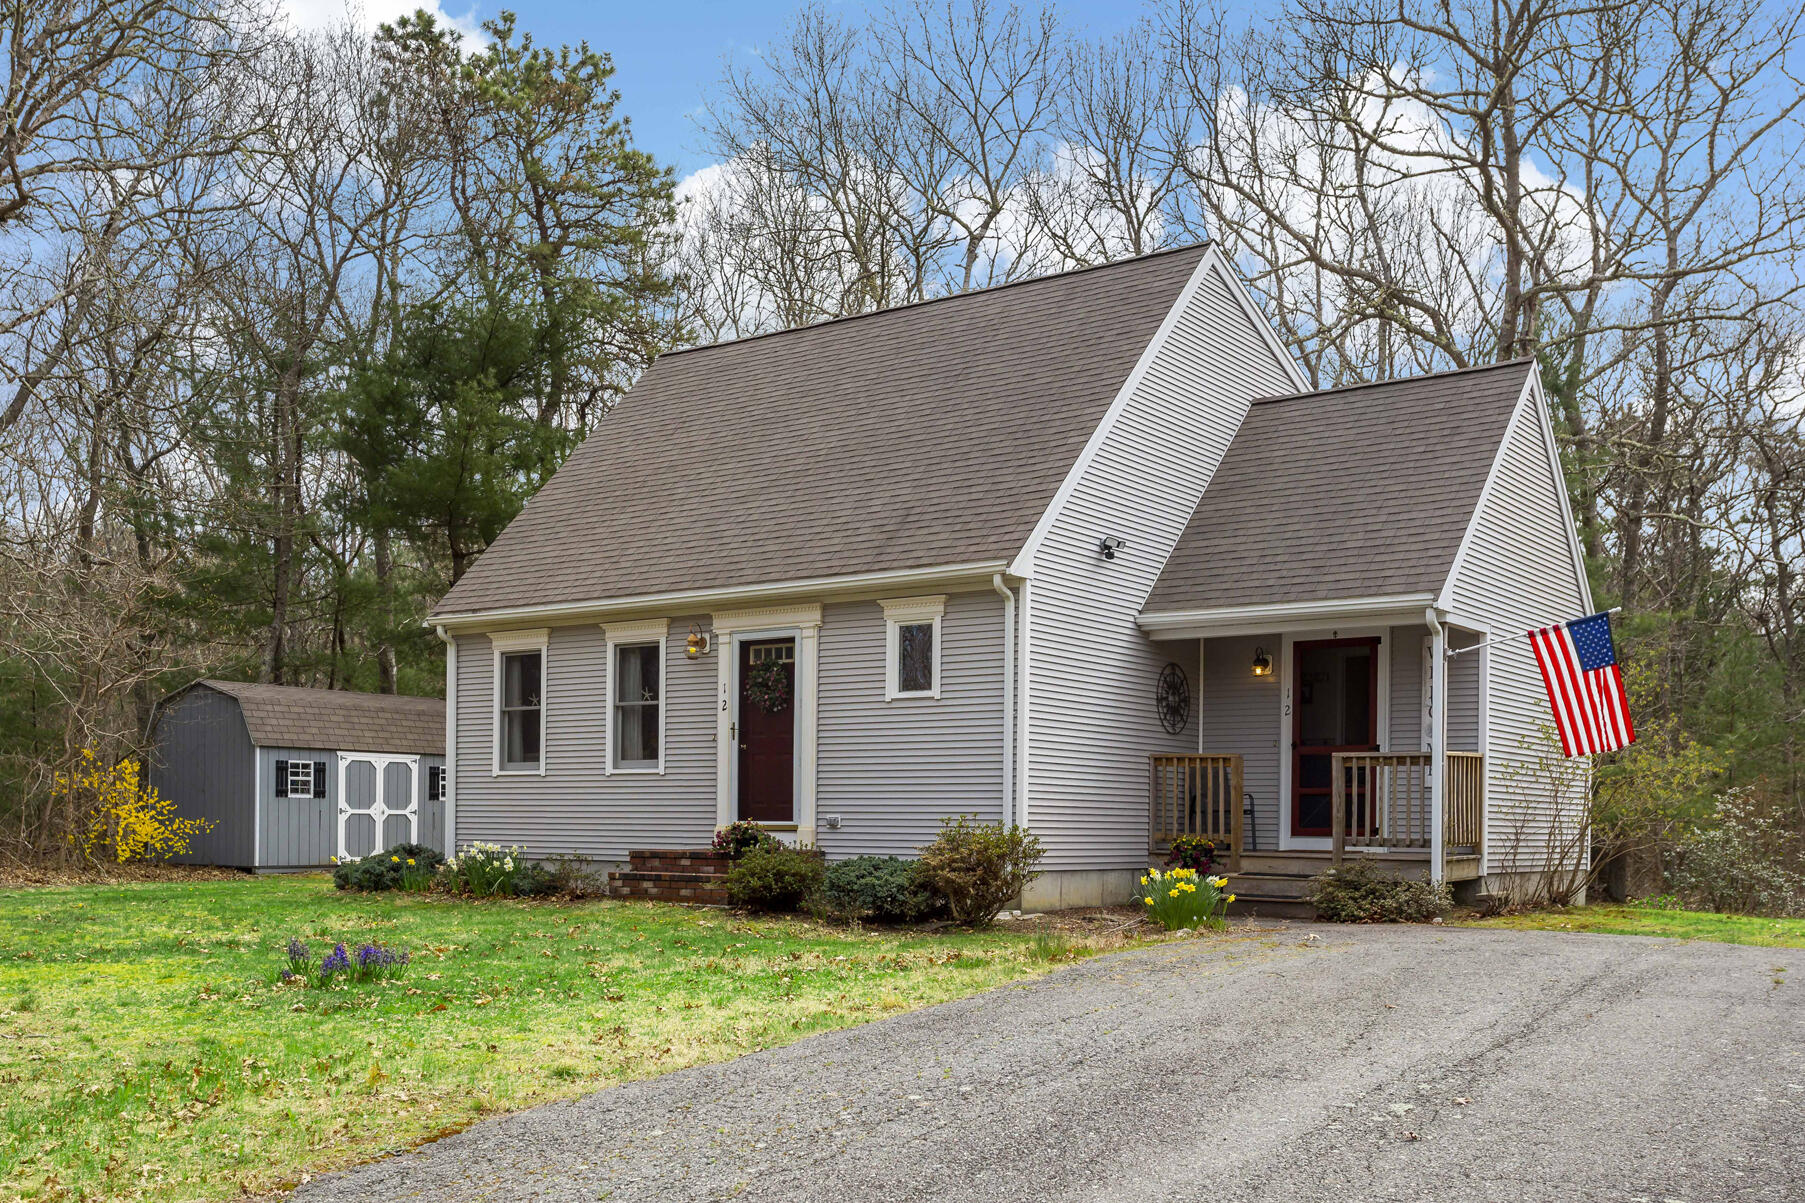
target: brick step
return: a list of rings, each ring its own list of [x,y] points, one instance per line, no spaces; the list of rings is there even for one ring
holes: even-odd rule
[[[671,871],[644,871],[630,869],[609,874],[610,892],[613,896],[666,901],[724,905],[728,899],[723,876],[710,873]]]
[[[732,867],[730,862],[699,862],[676,858],[647,858],[631,860],[627,870],[635,872],[680,872],[713,877],[725,877]]]

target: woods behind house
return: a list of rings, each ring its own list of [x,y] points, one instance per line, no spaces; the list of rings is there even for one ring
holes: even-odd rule
[[[728,62],[697,123],[711,165],[682,181],[636,144],[602,49],[539,45],[506,14],[469,39],[421,14],[382,28],[299,32],[236,0],[10,4],[0,31],[10,122],[0,133],[0,813],[11,856],[63,855],[76,817],[53,783],[88,747],[115,758],[141,747],[154,699],[198,674],[423,694],[442,690],[440,649],[422,616],[583,438],[608,438],[607,410],[661,349],[778,329],[1210,238],[1228,250],[1315,388],[1534,355],[1540,359],[1597,596],[1622,606],[1643,743],[1612,771],[1636,783],[1624,808],[1655,806],[1664,831],[1709,819],[1713,792],[1744,786],[1782,844],[1805,833],[1805,449],[1800,274],[1805,198],[1801,14],[1784,5],[1636,0],[1625,5],[1333,4],[1301,0],[1252,25],[1169,0],[1121,35],[1096,36],[1044,10],[969,0],[803,8],[754,55]]]

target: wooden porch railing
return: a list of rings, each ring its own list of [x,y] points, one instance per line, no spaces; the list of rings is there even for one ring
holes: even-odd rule
[[[1332,758],[1331,829],[1335,863],[1340,864],[1346,847],[1425,848],[1430,847],[1431,820],[1430,753],[1333,753]]]
[[[1431,787],[1432,756],[1426,752],[1404,753],[1335,753],[1332,758],[1332,839],[1335,864],[1340,864],[1346,848],[1426,849],[1432,846],[1433,821]],[[1451,752],[1447,754],[1443,823],[1443,855],[1477,856],[1483,840],[1484,806],[1484,756],[1477,753]]]
[[[1478,855],[1483,841],[1484,829],[1485,767],[1483,754],[1451,751],[1447,753],[1447,776],[1444,800],[1444,852],[1448,855]]]
[[[1150,805],[1150,851],[1159,851],[1180,836],[1202,836],[1229,850],[1229,872],[1239,872],[1243,847],[1243,760],[1240,754],[1181,754],[1151,756]]]

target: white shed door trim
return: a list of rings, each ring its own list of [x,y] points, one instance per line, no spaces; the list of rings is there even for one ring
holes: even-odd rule
[[[415,755],[387,755],[349,752],[338,752],[338,854],[340,860],[352,859],[346,840],[348,821],[353,814],[368,815],[373,819],[375,830],[374,846],[367,855],[380,851],[386,818],[390,815],[406,815],[409,826],[409,843],[418,843],[419,756]],[[373,802],[367,807],[352,807],[348,801],[347,776],[348,767],[353,761],[373,765],[375,780]],[[408,768],[409,789],[404,805],[396,806],[385,796],[386,768],[391,764],[405,764]]]

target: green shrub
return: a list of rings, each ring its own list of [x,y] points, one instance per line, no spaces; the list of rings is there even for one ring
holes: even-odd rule
[[[917,862],[903,858],[868,855],[835,862],[827,866],[822,893],[822,907],[825,915],[846,920],[867,920],[883,923],[914,923],[932,917],[939,908],[939,899],[922,881]]]
[[[1331,922],[1366,923],[1389,922],[1425,922],[1448,910],[1453,903],[1447,884],[1436,885],[1424,880],[1405,879],[1382,871],[1369,860],[1356,859],[1311,880],[1309,898],[1321,919]]]
[[[713,839],[712,846],[714,850],[726,853],[736,860],[754,848],[771,848],[783,846],[781,841],[761,825],[748,820],[738,820],[719,829]]]
[[[436,849],[414,843],[401,843],[369,856],[337,862],[332,870],[336,889],[374,892],[399,889],[424,889],[445,859]]]
[[[480,897],[525,897],[553,892],[553,875],[525,856],[520,847],[503,848],[495,844],[474,843],[445,863],[443,879],[450,891]]]
[[[986,925],[1036,877],[1043,851],[1037,838],[1021,827],[977,823],[962,817],[943,820],[940,838],[922,850],[919,868],[922,882],[944,901],[953,920],[965,925]]]
[[[815,897],[822,887],[826,871],[822,860],[813,849],[788,847],[779,843],[774,846],[760,846],[749,849],[736,862],[726,877],[726,889],[731,905],[747,909],[769,911],[794,911]]]
[[[1718,796],[1711,824],[1686,836],[1681,843],[1672,882],[1677,894],[1695,906],[1726,914],[1805,915],[1805,875],[1797,867],[1800,855],[1798,836],[1776,817],[1762,812],[1753,796],[1745,789],[1733,788]]]

